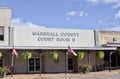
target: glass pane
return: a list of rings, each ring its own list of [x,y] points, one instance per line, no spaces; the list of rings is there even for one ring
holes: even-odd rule
[[[68,58],[68,64],[73,64],[73,59],[72,58]]]
[[[0,59],[0,67],[2,67],[2,59]]]
[[[73,70],[73,66],[71,65],[69,65],[68,68],[68,70]]]
[[[36,66],[36,71],[40,71],[40,66]]]
[[[34,71],[34,59],[32,58],[30,59],[29,60],[29,71]]]
[[[40,59],[38,58],[36,58],[36,65],[40,65]]]
[[[4,27],[0,27],[0,35],[4,35]]]
[[[68,70],[73,70],[73,58],[68,58]]]
[[[4,35],[0,35],[0,40],[3,41],[4,39]]]
[[[40,59],[38,58],[36,58],[36,71],[40,71]]]

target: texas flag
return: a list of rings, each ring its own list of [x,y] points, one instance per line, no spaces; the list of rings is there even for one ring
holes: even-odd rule
[[[68,53],[73,54],[74,56],[78,56],[77,55],[69,45],[68,48]]]
[[[13,48],[12,54],[15,55],[18,59],[18,52],[14,49]]]

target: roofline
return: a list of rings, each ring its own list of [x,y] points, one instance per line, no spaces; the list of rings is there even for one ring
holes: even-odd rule
[[[27,49],[31,49],[32,50],[37,49],[35,50],[39,49],[41,50],[44,49],[42,50],[46,49],[50,49],[54,50],[52,49],[59,50],[67,50],[68,48],[69,47],[61,46],[14,46],[15,49],[24,49],[22,50]],[[77,50],[117,50],[117,47],[71,47],[72,49]],[[0,49],[13,49],[13,46],[0,46]]]
[[[31,50],[29,49],[33,50],[37,49],[35,50],[39,49],[42,50],[43,48],[43,50],[47,49],[51,50],[55,49],[56,50],[66,50],[69,48],[66,46],[14,46],[15,49],[22,49],[23,50],[27,49]],[[117,50],[117,47],[71,47],[72,49],[77,50]],[[0,46],[0,49],[13,49],[13,46]]]

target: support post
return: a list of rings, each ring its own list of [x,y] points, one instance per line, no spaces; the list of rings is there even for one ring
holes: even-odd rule
[[[116,52],[112,51],[111,51],[109,55],[109,72],[111,72],[111,55]]]
[[[95,63],[96,63],[95,67],[95,71],[97,71],[97,57],[95,52]]]
[[[67,74],[68,66],[67,68],[68,64],[68,52],[65,52],[65,75]]]
[[[41,53],[42,53],[40,49],[39,55],[40,53],[40,75],[41,77],[42,65],[42,59],[41,56],[42,58]]]
[[[118,55],[116,51],[116,68],[118,65]]]
[[[11,76],[13,76],[14,70],[14,56],[11,52],[12,61],[11,62]]]
[[[109,72],[111,72],[111,53],[110,51],[109,58]]]
[[[90,63],[90,53],[88,49],[88,66]]]

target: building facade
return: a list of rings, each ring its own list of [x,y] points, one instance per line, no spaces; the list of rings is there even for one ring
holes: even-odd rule
[[[1,8],[0,11],[0,22],[1,20],[0,27],[0,51],[2,52],[3,56],[0,60],[0,66],[9,66],[10,68],[12,67],[14,73],[38,73],[45,72],[43,73],[50,72],[79,72],[79,66],[82,65],[91,65],[91,71],[95,71],[98,70],[99,66],[102,64],[104,64],[104,61],[108,62],[107,57],[103,58],[105,59],[100,59],[96,57],[97,50],[98,51],[104,51],[106,56],[107,56],[112,51],[117,51],[117,48],[120,46],[114,46],[114,45],[110,46],[108,46],[108,42],[114,42],[114,44],[117,45],[120,43],[117,41],[120,37],[119,34],[120,32],[104,31],[87,30],[73,29],[64,29],[50,28],[30,27],[16,27],[12,26],[11,28],[11,9],[9,8]],[[79,51],[83,51],[85,55],[84,54],[84,58],[80,60],[78,57],[68,53],[68,46],[70,46],[76,53]],[[28,59],[24,59],[21,55],[24,51],[31,51],[32,53],[32,58]],[[56,60],[55,60],[50,56],[50,52],[52,51],[57,51],[59,56],[60,57]],[[18,52],[18,58],[13,55],[12,52],[13,48],[14,49]],[[116,59],[116,63],[113,65],[118,64],[115,66],[119,67],[118,61],[120,60],[118,59]],[[117,52],[116,54],[117,56],[115,57],[118,57]]]

